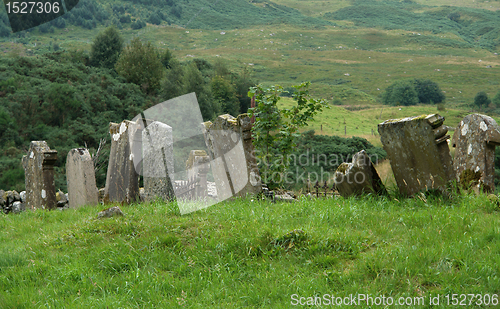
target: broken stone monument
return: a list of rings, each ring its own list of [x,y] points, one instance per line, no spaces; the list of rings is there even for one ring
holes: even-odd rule
[[[111,148],[109,158],[109,163],[107,172],[105,192],[104,193],[104,203],[112,202],[127,203],[131,203],[139,200],[139,176],[135,168],[133,160],[135,154],[132,151],[133,141],[137,139],[136,134],[141,134],[139,123],[125,120],[120,123],[110,123],[109,131],[111,136]],[[70,194],[70,200],[72,199]]]
[[[384,194],[386,191],[379,176],[368,155],[364,149],[354,155],[351,163],[342,163],[338,168],[334,176],[335,185],[340,194],[344,197],[348,197],[354,195],[358,195],[364,193],[369,193]]]
[[[474,190],[478,193],[481,186],[485,192],[494,192],[495,189],[494,184],[495,146],[500,145],[500,128],[494,119],[486,115],[474,114],[469,114],[459,124],[455,130],[452,140],[452,146],[456,148],[453,164],[456,174],[457,179],[460,183],[469,182],[466,175],[476,174],[480,174],[479,179],[474,185]]]
[[[88,150],[84,148],[78,148],[76,149],[71,149],[68,153],[66,163],[66,177],[69,196],[71,196],[69,203],[69,208],[76,208],[83,205],[94,205],[98,204],[98,191],[96,185],[94,166],[92,158]]]
[[[455,179],[455,173],[453,169],[451,157],[447,141],[451,137],[447,134],[448,128],[444,124],[444,117],[437,114],[431,114],[398,119],[387,120],[378,125],[378,130],[381,136],[381,141],[390,161],[393,172],[400,192],[408,195],[412,195],[422,190],[437,189],[444,190],[448,182]]]
[[[197,180],[196,190],[195,195],[199,198],[204,198],[208,196],[207,184],[207,175],[209,171],[210,167],[210,158],[204,150],[191,150],[190,154],[186,163],[186,167],[188,179],[193,179]]]
[[[153,121],[148,123],[142,131],[142,140],[143,162],[142,164],[144,180],[144,196],[147,201],[155,200],[156,198],[160,198],[164,200],[171,200],[175,197],[172,184],[173,180],[171,176],[174,172],[173,151],[173,145],[172,128],[165,124],[157,121]]]
[[[26,209],[56,209],[56,194],[54,178],[54,165],[57,159],[57,151],[50,149],[45,141],[32,141],[27,155],[23,156],[22,163],[25,173],[26,201]]]
[[[211,160],[212,170],[217,188],[218,199],[223,200],[233,196],[244,196],[248,194],[257,194],[261,192],[262,186],[251,138],[251,121],[247,114],[240,115],[236,118],[228,114],[218,116],[214,123],[209,121],[204,123],[202,128],[209,155]]]

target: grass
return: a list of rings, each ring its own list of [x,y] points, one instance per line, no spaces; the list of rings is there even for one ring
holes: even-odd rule
[[[0,225],[2,248],[0,252],[0,307],[5,308],[240,308],[289,308],[292,293],[304,297],[327,294],[342,296],[359,293],[397,297],[413,297],[452,293],[500,293],[500,236],[498,208],[485,198],[465,195],[453,200],[433,196],[408,199],[366,196],[361,198],[316,200],[303,199],[293,204],[242,199],[221,203],[199,212],[180,217],[175,205],[159,203],[122,206],[125,217],[97,220],[96,215],[99,208],[89,207],[64,211],[28,211],[18,215],[0,215]]]

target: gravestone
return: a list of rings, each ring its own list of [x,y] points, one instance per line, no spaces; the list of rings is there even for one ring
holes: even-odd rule
[[[32,141],[27,155],[23,156],[22,163],[25,173],[26,201],[26,209],[55,209],[57,204],[54,177],[54,165],[57,159],[57,151],[50,149],[45,141]]]
[[[104,203],[112,202],[127,203],[131,203],[139,200],[139,176],[135,168],[133,160],[135,154],[132,152],[133,146],[133,141],[137,140],[136,133],[140,134],[139,130],[140,126],[138,122],[133,122],[125,120],[120,123],[110,123],[109,131],[111,136],[111,144],[104,196]]]
[[[174,174],[173,149],[173,145],[172,128],[166,124],[156,121],[151,121],[142,131],[143,170],[144,182],[144,196],[147,201],[155,200],[156,198],[160,198],[164,200],[172,200],[174,196],[172,175]]]
[[[444,117],[437,114],[432,114],[398,119],[387,120],[378,125],[378,130],[381,136],[381,141],[390,161],[393,172],[400,192],[408,195],[412,195],[422,190],[437,189],[444,190],[448,182],[455,178],[451,157],[447,141],[451,137],[447,134],[448,128],[444,124]]]
[[[197,179],[196,196],[200,198],[204,198],[208,196],[208,190],[207,175],[209,171],[210,167],[210,158],[204,150],[191,150],[190,154],[186,163],[186,167],[188,179]]]
[[[218,116],[214,123],[209,121],[204,123],[202,128],[210,159],[213,173],[217,189],[218,199],[223,200],[233,196],[244,196],[248,194],[257,194],[261,192],[262,186],[252,143],[251,138],[251,131],[252,124],[250,119],[247,114],[240,115],[236,118],[228,114]]]
[[[379,176],[368,155],[364,149],[354,155],[351,163],[342,163],[338,168],[334,176],[335,185],[340,194],[344,197],[348,197],[354,195],[358,195],[364,193],[369,193],[384,194],[386,191]]]
[[[456,148],[453,164],[456,173],[457,181],[462,182],[466,181],[466,170],[481,174],[478,182],[473,189],[479,192],[479,187],[483,187],[486,192],[494,192],[495,188],[494,184],[495,146],[500,144],[500,128],[494,119],[486,115],[474,114],[469,114],[459,124],[455,130],[452,140],[452,146]]]
[[[98,204],[98,191],[96,185],[94,166],[92,158],[88,150],[84,148],[79,148],[75,149],[71,149],[68,153],[66,163],[66,175],[68,192],[71,199],[69,199],[69,208],[76,208],[83,205],[94,205]]]

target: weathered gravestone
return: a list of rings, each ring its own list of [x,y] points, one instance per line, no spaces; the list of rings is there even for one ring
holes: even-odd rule
[[[364,149],[354,155],[351,163],[342,163],[338,168],[334,176],[335,185],[340,194],[344,197],[348,197],[352,195],[356,195],[364,193],[369,193],[384,194],[386,191],[379,176],[368,155]]]
[[[105,192],[104,193],[104,203],[110,202],[131,203],[139,199],[139,176],[135,168],[133,160],[134,154],[132,151],[133,147],[133,141],[138,139],[135,134],[141,134],[137,132],[140,127],[138,123],[125,120],[120,123],[110,123],[109,131],[111,136],[111,149],[109,157],[109,163],[107,172]]]
[[[149,201],[158,198],[165,200],[171,200],[175,197],[172,184],[173,180],[171,176],[174,172],[173,151],[173,145],[172,128],[166,124],[156,121],[151,121],[142,131],[142,142],[143,160],[142,164],[144,180],[144,193],[145,199]],[[146,121],[139,120],[145,125]]]
[[[381,141],[390,161],[393,172],[400,192],[404,194],[411,195],[422,190],[437,189],[444,190],[448,182],[455,178],[451,157],[447,141],[451,137],[446,134],[448,130],[447,126],[443,125],[445,118],[437,114],[432,114],[398,119],[388,120],[378,125],[378,130],[381,136]]]
[[[54,165],[57,159],[57,151],[50,149],[45,141],[32,141],[27,155],[22,157],[22,163],[24,168],[25,174],[26,200],[26,209],[55,209],[57,204],[54,177]]]
[[[262,186],[252,143],[250,130],[252,125],[250,119],[247,114],[240,115],[236,118],[228,114],[218,116],[214,122],[205,122],[202,127],[206,143],[211,161],[212,169],[217,188],[218,199],[223,200],[233,196],[244,196],[247,194],[256,194],[261,192]]]
[[[485,192],[494,192],[494,174],[495,146],[500,144],[500,128],[494,119],[486,115],[474,114],[466,116],[459,124],[455,130],[452,140],[452,146],[456,148],[453,164],[456,174],[457,180],[462,183],[469,182],[466,176],[478,173],[480,177],[473,189],[478,191],[481,186]]]
[[[197,180],[196,192],[195,193],[196,197],[200,198],[204,198],[208,196],[207,185],[207,174],[210,168],[210,158],[204,150],[191,150],[190,154],[186,163],[186,167],[188,179],[193,179]]]
[[[75,149],[71,149],[68,153],[66,163],[66,175],[68,191],[70,197],[69,202],[69,208],[76,208],[83,205],[94,205],[98,204],[98,191],[96,185],[94,166],[92,158],[88,150],[84,148],[79,148]]]

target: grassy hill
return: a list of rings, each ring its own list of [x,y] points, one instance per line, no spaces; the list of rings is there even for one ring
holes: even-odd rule
[[[448,105],[454,108],[470,104],[477,91],[485,91],[492,97],[499,89],[497,74],[500,61],[497,55],[500,29],[498,10],[500,6],[498,1],[482,2],[461,6],[459,2],[443,1],[431,4],[427,1],[309,1],[281,0],[276,2],[235,0],[226,3],[197,0],[173,2],[139,1],[110,1],[95,3],[90,0],[83,0],[68,18],[65,28],[52,27],[53,32],[43,33],[38,29],[4,38],[0,48],[4,53],[39,54],[59,48],[89,50],[91,41],[103,27],[110,24],[117,24],[128,43],[136,35],[160,48],[170,48],[179,59],[190,60],[193,56],[211,59],[224,58],[234,70],[246,66],[252,68],[257,78],[264,84],[278,83],[286,86],[308,80],[314,82],[312,87],[314,95],[332,100],[339,98],[347,105],[359,105],[360,97],[372,103],[378,102],[384,89],[394,81],[406,78],[428,78],[437,82],[446,93]],[[89,29],[83,24],[86,19],[77,17],[86,10],[95,13],[86,15],[96,26]],[[146,28],[133,29],[138,21],[145,21]],[[157,24],[152,18],[152,11],[162,16]]]
[[[13,216],[0,214],[0,273],[0,308],[64,307],[79,308],[290,308],[293,294],[303,297],[330,295],[345,297],[350,295],[365,294],[422,301],[428,306],[430,296],[441,295],[441,304],[445,303],[445,295],[452,293],[494,295],[500,290],[499,258],[500,244],[498,208],[483,196],[465,196],[449,200],[433,196],[406,199],[365,197],[357,199],[302,200],[294,204],[242,199],[222,203],[192,214],[180,216],[175,204],[160,203],[120,206],[126,216],[101,220],[96,218],[98,207],[86,207],[64,211],[35,211]]]

